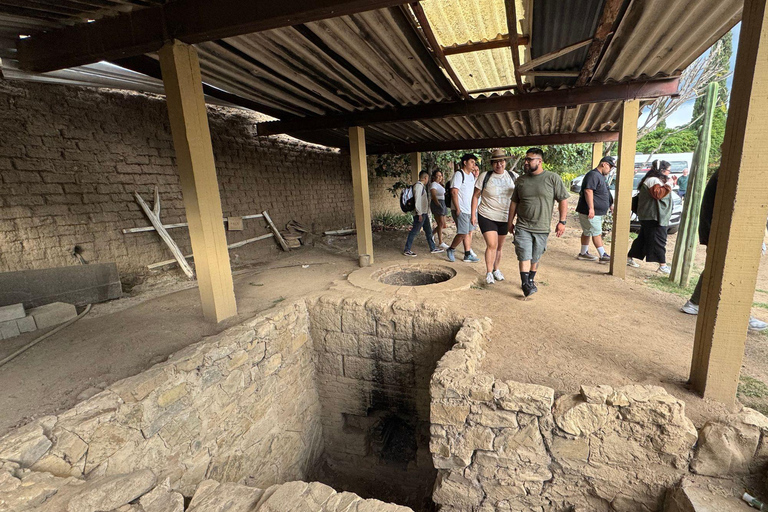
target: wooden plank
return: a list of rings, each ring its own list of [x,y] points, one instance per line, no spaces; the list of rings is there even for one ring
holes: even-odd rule
[[[515,43],[510,46],[511,55],[514,69],[513,70],[517,87],[520,92],[524,92],[522,76],[520,72],[520,65],[519,48],[517,42],[520,35],[517,31],[518,26],[515,0],[505,0],[505,11],[509,36],[515,39]]]
[[[690,378],[693,389],[702,393],[704,397],[732,405],[735,401],[744,351],[747,325],[755,289],[768,206],[768,179],[768,125],[764,122],[768,115],[768,97],[765,92],[768,81],[768,11],[765,0],[745,0],[743,16],[724,140],[722,158],[709,240],[702,292],[695,336]]]
[[[147,227],[125,228],[121,232],[125,234],[133,233],[148,232],[155,231],[155,228],[152,226],[145,226]],[[178,223],[174,224],[164,224],[163,226],[166,230],[171,229],[184,227],[188,227],[188,223]],[[243,220],[261,218],[264,216],[261,214],[256,214],[254,215],[248,215],[239,217]],[[223,222],[227,224],[228,219],[224,217]]]
[[[445,56],[440,45],[439,45],[421,5],[417,1],[410,5],[421,27],[423,33],[436,58],[448,74],[463,98],[468,99],[469,96],[465,87],[455,72]]]
[[[191,44],[237,36],[367,11],[401,5],[395,0],[291,0],[269,1],[231,0],[177,0],[159,6],[137,9],[115,16],[40,33],[18,41],[18,59],[23,70],[45,72],[97,62],[135,56],[159,50],[170,37]]]
[[[503,34],[499,38],[483,41],[471,42],[463,44],[457,44],[452,46],[442,47],[443,54],[447,56],[479,51],[510,47],[510,39],[509,34]],[[529,38],[524,36],[518,36],[516,40],[516,45],[520,46],[529,44]]]
[[[224,227],[221,203],[197,53],[193,47],[173,40],[165,45],[159,52],[178,170],[196,268],[204,317],[209,321],[220,322],[237,314],[233,283]]]
[[[262,235],[252,238],[233,243],[228,245],[228,249],[238,248],[243,246],[257,241],[275,237],[273,233],[267,233],[269,234]],[[178,262],[174,259],[170,259],[159,262],[147,265],[147,269],[154,269],[173,264]],[[183,255],[186,260],[193,257],[192,253],[187,255]]]
[[[262,214],[267,222],[269,229],[271,230],[282,249],[286,252],[290,252],[290,249],[277,228],[268,214],[267,211],[263,211]]]
[[[569,107],[584,104],[625,101],[637,99],[649,99],[677,94],[679,83],[679,77],[663,79],[546,91],[517,95],[496,96],[462,101],[444,102],[403,107],[378,109],[338,115],[311,116],[296,120],[266,122],[257,124],[258,135],[263,136],[287,133],[297,133],[369,125],[421,120],[540,109],[546,108]]]
[[[639,113],[639,100],[625,102],[622,107],[619,142],[619,152],[613,220],[613,228],[611,236],[611,251],[610,274],[623,279],[626,274],[626,260],[629,247],[629,238],[631,211],[631,204],[634,174],[634,163],[636,150],[637,128]]]
[[[163,227],[161,221],[149,207],[140,195],[136,192],[134,192],[135,197],[141,208],[144,212],[161,238],[166,244],[184,272],[190,279],[194,278],[194,273],[185,260],[183,255],[178,246]]]
[[[431,141],[385,146],[373,146],[367,149],[368,154],[379,154],[388,153],[401,154],[414,152],[461,150],[502,147],[519,147],[555,144],[590,143],[598,141],[615,141],[619,139],[619,132],[590,132],[588,133],[576,133],[513,137],[461,140],[437,141]]]
[[[573,44],[552,52],[540,56],[527,62],[519,67],[519,71],[523,74],[527,71],[533,70],[533,68],[551,61],[588,45],[592,42],[592,38],[590,38]]]
[[[592,169],[596,168],[599,164],[599,163],[603,156],[603,142],[594,142],[592,149]]]
[[[370,202],[366,154],[365,133],[363,127],[353,127],[349,129],[350,152],[353,188],[353,192],[359,261],[361,266],[366,266],[374,263]]]
[[[614,26],[622,6],[625,0],[606,0],[595,34],[589,49],[588,54],[577,79],[576,86],[584,86],[590,81],[597,66],[600,57],[608,42]]]
[[[422,169],[421,152],[411,152],[409,155],[410,164],[411,172],[411,183],[416,183],[419,179],[419,175]]]

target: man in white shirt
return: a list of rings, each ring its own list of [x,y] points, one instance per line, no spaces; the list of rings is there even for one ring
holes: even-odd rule
[[[444,251],[442,248],[437,248],[433,239],[431,221],[429,215],[429,195],[426,187],[429,180],[429,173],[426,171],[421,171],[419,175],[419,181],[413,185],[413,191],[415,202],[415,209],[413,213],[413,225],[411,230],[408,235],[403,253],[405,256],[414,257],[418,256],[411,249],[414,240],[423,227],[431,253],[440,253]]]
[[[473,263],[480,261],[471,251],[471,234],[475,227],[471,221],[472,207],[472,198],[474,191],[476,176],[473,172],[477,166],[477,157],[472,154],[464,154],[461,159],[461,171],[455,173],[451,181],[449,193],[451,194],[451,210],[457,229],[457,233],[447,251],[448,261],[455,262],[455,250],[461,242],[464,248],[464,262]]]

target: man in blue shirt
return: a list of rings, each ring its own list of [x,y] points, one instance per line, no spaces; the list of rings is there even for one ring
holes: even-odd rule
[[[614,158],[610,156],[605,156],[600,161],[597,167],[586,174],[583,180],[579,199],[576,210],[579,215],[580,224],[582,229],[581,244],[581,250],[577,257],[579,260],[598,261],[604,263],[610,262],[610,255],[604,250],[602,236],[602,227],[603,217],[608,211],[613,209],[613,199],[607,184],[606,177],[616,166]],[[590,237],[598,252],[597,256],[593,255],[588,252]]]

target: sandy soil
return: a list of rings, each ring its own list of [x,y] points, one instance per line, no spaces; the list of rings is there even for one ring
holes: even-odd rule
[[[492,317],[495,326],[483,368],[501,378],[545,384],[561,392],[576,392],[580,384],[608,384],[657,383],[688,403],[687,413],[699,427],[709,417],[725,412],[721,405],[703,400],[686,389],[696,318],[678,312],[686,297],[658,290],[646,282],[655,276],[655,264],[645,264],[639,269],[628,269],[628,279],[620,280],[607,276],[608,266],[574,259],[580,245],[574,217],[562,239],[552,238],[537,278],[540,292],[523,302],[511,239],[507,243],[501,268],[508,280],[488,286],[484,285],[450,297],[435,297],[441,301],[449,301],[459,315]],[[216,333],[283,300],[290,300],[324,289],[356,268],[356,239],[352,236],[323,239],[314,246],[264,259],[247,260],[234,271],[239,317],[215,326],[203,321],[196,287],[171,273],[135,289],[132,297],[95,306],[88,316],[37,346],[0,369],[0,434],[30,419],[72,407],[82,392],[102,387],[139,372],[185,346]],[[742,373],[762,382],[768,382],[768,336],[749,334]],[[402,250],[406,232],[375,232],[376,262],[403,261]],[[38,335],[40,331],[0,343],[0,359]],[[445,261],[445,255],[429,255],[423,235],[414,245],[419,260]],[[768,256],[762,259],[757,289],[768,290]],[[764,397],[743,397],[750,405],[768,404]],[[484,245],[479,235],[472,246],[482,258]],[[768,310],[755,307],[752,314],[768,321]],[[756,292],[756,302],[768,302],[768,292]],[[473,264],[479,279],[484,273],[484,263]],[[704,251],[697,256],[703,268]]]

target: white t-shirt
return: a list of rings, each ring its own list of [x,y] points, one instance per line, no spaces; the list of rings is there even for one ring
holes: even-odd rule
[[[459,200],[457,206],[452,200],[451,205],[451,209],[456,210],[458,205],[458,212],[463,213],[470,214],[472,197],[474,191],[475,179],[474,175],[471,173],[467,174],[462,171],[458,171],[454,175],[451,182],[451,188],[456,188],[458,191]]]
[[[498,222],[507,222],[511,198],[515,186],[514,182],[508,172],[504,171],[503,173],[499,174],[491,172],[491,176],[488,181],[481,195],[482,200],[478,207],[478,214],[490,220]],[[487,173],[483,172],[478,178],[475,184],[475,189],[482,190],[484,181]]]
[[[436,192],[436,196],[438,200],[444,200],[445,198],[445,188],[440,184],[436,182],[432,182],[430,186],[430,190],[435,190]]]

